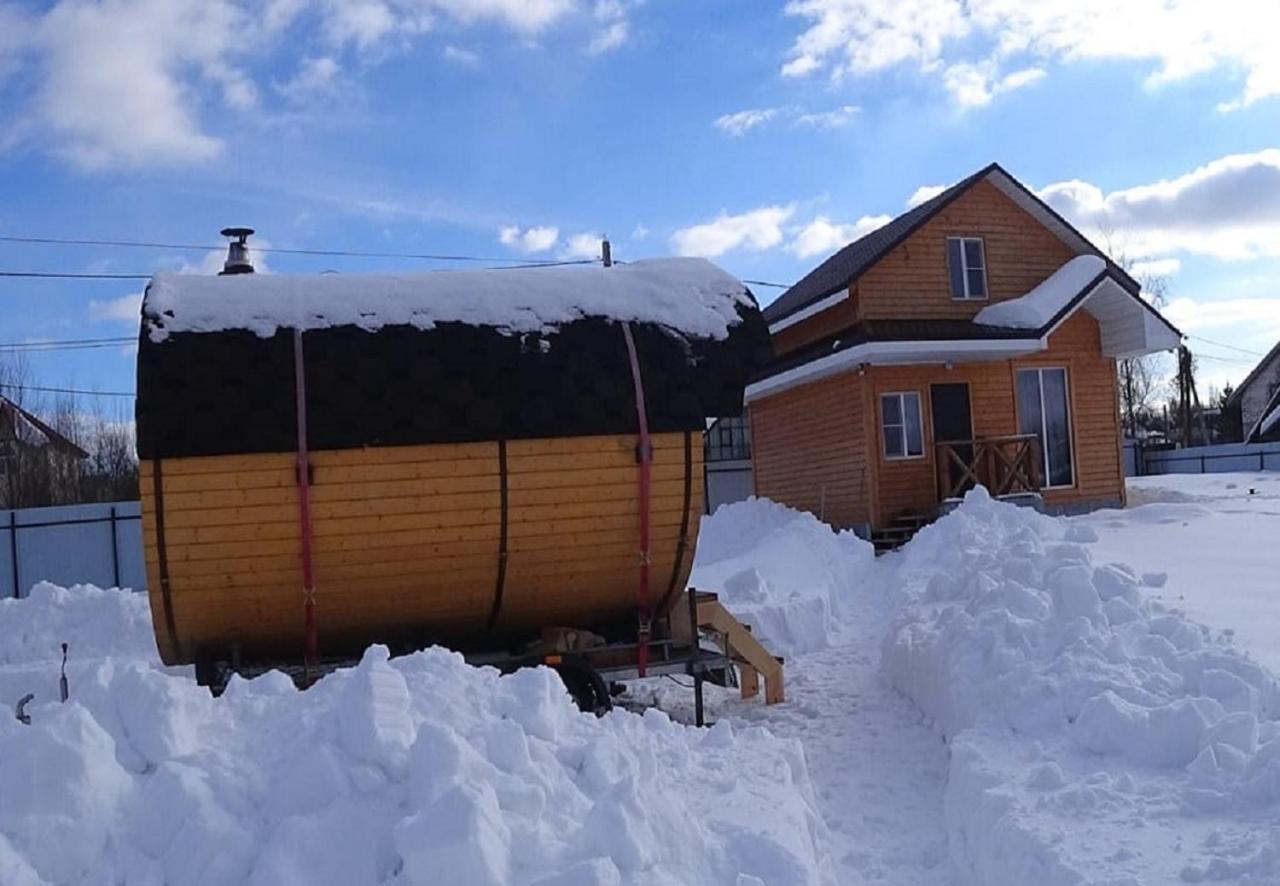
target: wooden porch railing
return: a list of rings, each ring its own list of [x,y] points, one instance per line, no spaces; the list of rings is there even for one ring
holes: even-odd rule
[[[1011,435],[956,441],[944,441],[936,443],[937,486],[939,501],[960,496],[974,485],[982,485],[994,496],[1041,491],[1042,485],[1042,460],[1038,438],[1034,435]]]

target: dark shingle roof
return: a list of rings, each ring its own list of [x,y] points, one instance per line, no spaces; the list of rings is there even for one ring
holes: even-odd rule
[[[1247,388],[1251,385],[1266,366],[1270,365],[1280,352],[1280,343],[1277,343],[1254,367],[1249,373],[1232,392],[1224,405],[1231,405],[1240,399]]]
[[[811,271],[763,311],[766,321],[773,323],[827,296],[844,288],[909,235],[973,184],[995,168],[992,164],[844,247]]]
[[[773,324],[847,287],[867,270],[958,197],[979,181],[996,172],[1015,189],[1042,207],[1049,217],[1091,252],[1103,257],[1122,285],[1135,294],[1141,288],[1135,279],[1116,265],[1057,212],[996,163],[992,163],[838,251],[814,269],[762,311],[767,323]]]

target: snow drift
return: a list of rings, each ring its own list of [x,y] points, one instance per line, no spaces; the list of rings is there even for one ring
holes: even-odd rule
[[[333,673],[304,693],[279,673],[233,682],[217,700],[187,677],[157,669],[142,597],[125,592],[44,587],[27,599],[0,604],[0,673],[58,673],[44,647],[65,638],[75,650],[112,652],[73,672],[70,703],[47,701],[31,706],[32,726],[0,715],[0,883],[257,884],[521,884],[727,883],[751,875],[771,884],[808,884],[826,881],[825,827],[816,813],[802,748],[758,728],[734,730],[728,722],[705,731],[678,725],[656,710],[641,716],[619,711],[600,719],[577,712],[553,671],[535,668],[504,677],[438,648],[396,659],[372,646],[358,667]]]
[[[1210,839],[1212,818],[1265,816],[1274,825],[1280,796],[1280,690],[1275,677],[1226,641],[1144,595],[1138,575],[1122,564],[1093,564],[1088,545],[1098,539],[1094,530],[993,501],[984,490],[974,490],[956,511],[925,530],[898,556],[896,591],[902,609],[883,649],[883,664],[892,683],[924,709],[953,744],[947,807],[951,859],[963,883],[1148,883],[1215,878],[1214,871],[1268,878],[1280,876],[1280,846],[1269,827],[1235,836],[1231,845]],[[1163,848],[1200,828],[1207,842],[1180,857]],[[1202,823],[1160,826],[1172,808]]]
[[[702,522],[690,585],[699,589],[714,590],[736,617],[749,624],[773,654],[791,656],[827,647],[837,640],[841,619],[847,617],[849,595],[867,579],[874,562],[874,547],[849,531],[838,532],[809,513],[800,512],[768,500],[754,499],[723,505]]]

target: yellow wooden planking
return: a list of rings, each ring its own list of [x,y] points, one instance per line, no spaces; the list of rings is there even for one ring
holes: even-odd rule
[[[409,625],[478,629],[487,618],[496,582],[499,508],[496,443],[417,447],[395,447],[316,453],[314,494],[317,577],[332,643],[358,627],[371,637]],[[200,643],[226,643],[226,632],[237,631],[245,647],[301,637],[296,480],[291,453],[165,461],[165,523],[176,613],[186,654]],[[536,627],[540,608],[550,617],[582,620],[582,612],[615,614],[634,607],[638,571],[635,437],[625,436],[512,442],[508,444],[509,532],[504,624]],[[655,603],[667,589],[685,503],[683,434],[660,438],[653,473],[653,595]],[[689,534],[695,534],[702,499],[701,440],[694,441]],[[144,500],[144,533],[150,574],[155,571],[154,501]],[[680,571],[686,574],[694,554],[690,545]],[[144,463],[143,477],[151,478],[151,463]]]

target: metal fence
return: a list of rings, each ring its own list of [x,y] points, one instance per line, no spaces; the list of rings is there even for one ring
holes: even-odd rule
[[[0,596],[23,596],[36,583],[44,580],[64,585],[82,583],[143,589],[146,585],[142,540],[140,502],[131,501],[0,511]]]
[[[1170,447],[1152,448],[1136,447],[1133,460],[1140,475],[1152,475],[1182,473],[1200,474],[1245,471],[1257,471],[1280,470],[1280,444],[1256,444],[1227,443],[1208,446],[1191,447],[1178,449]]]

